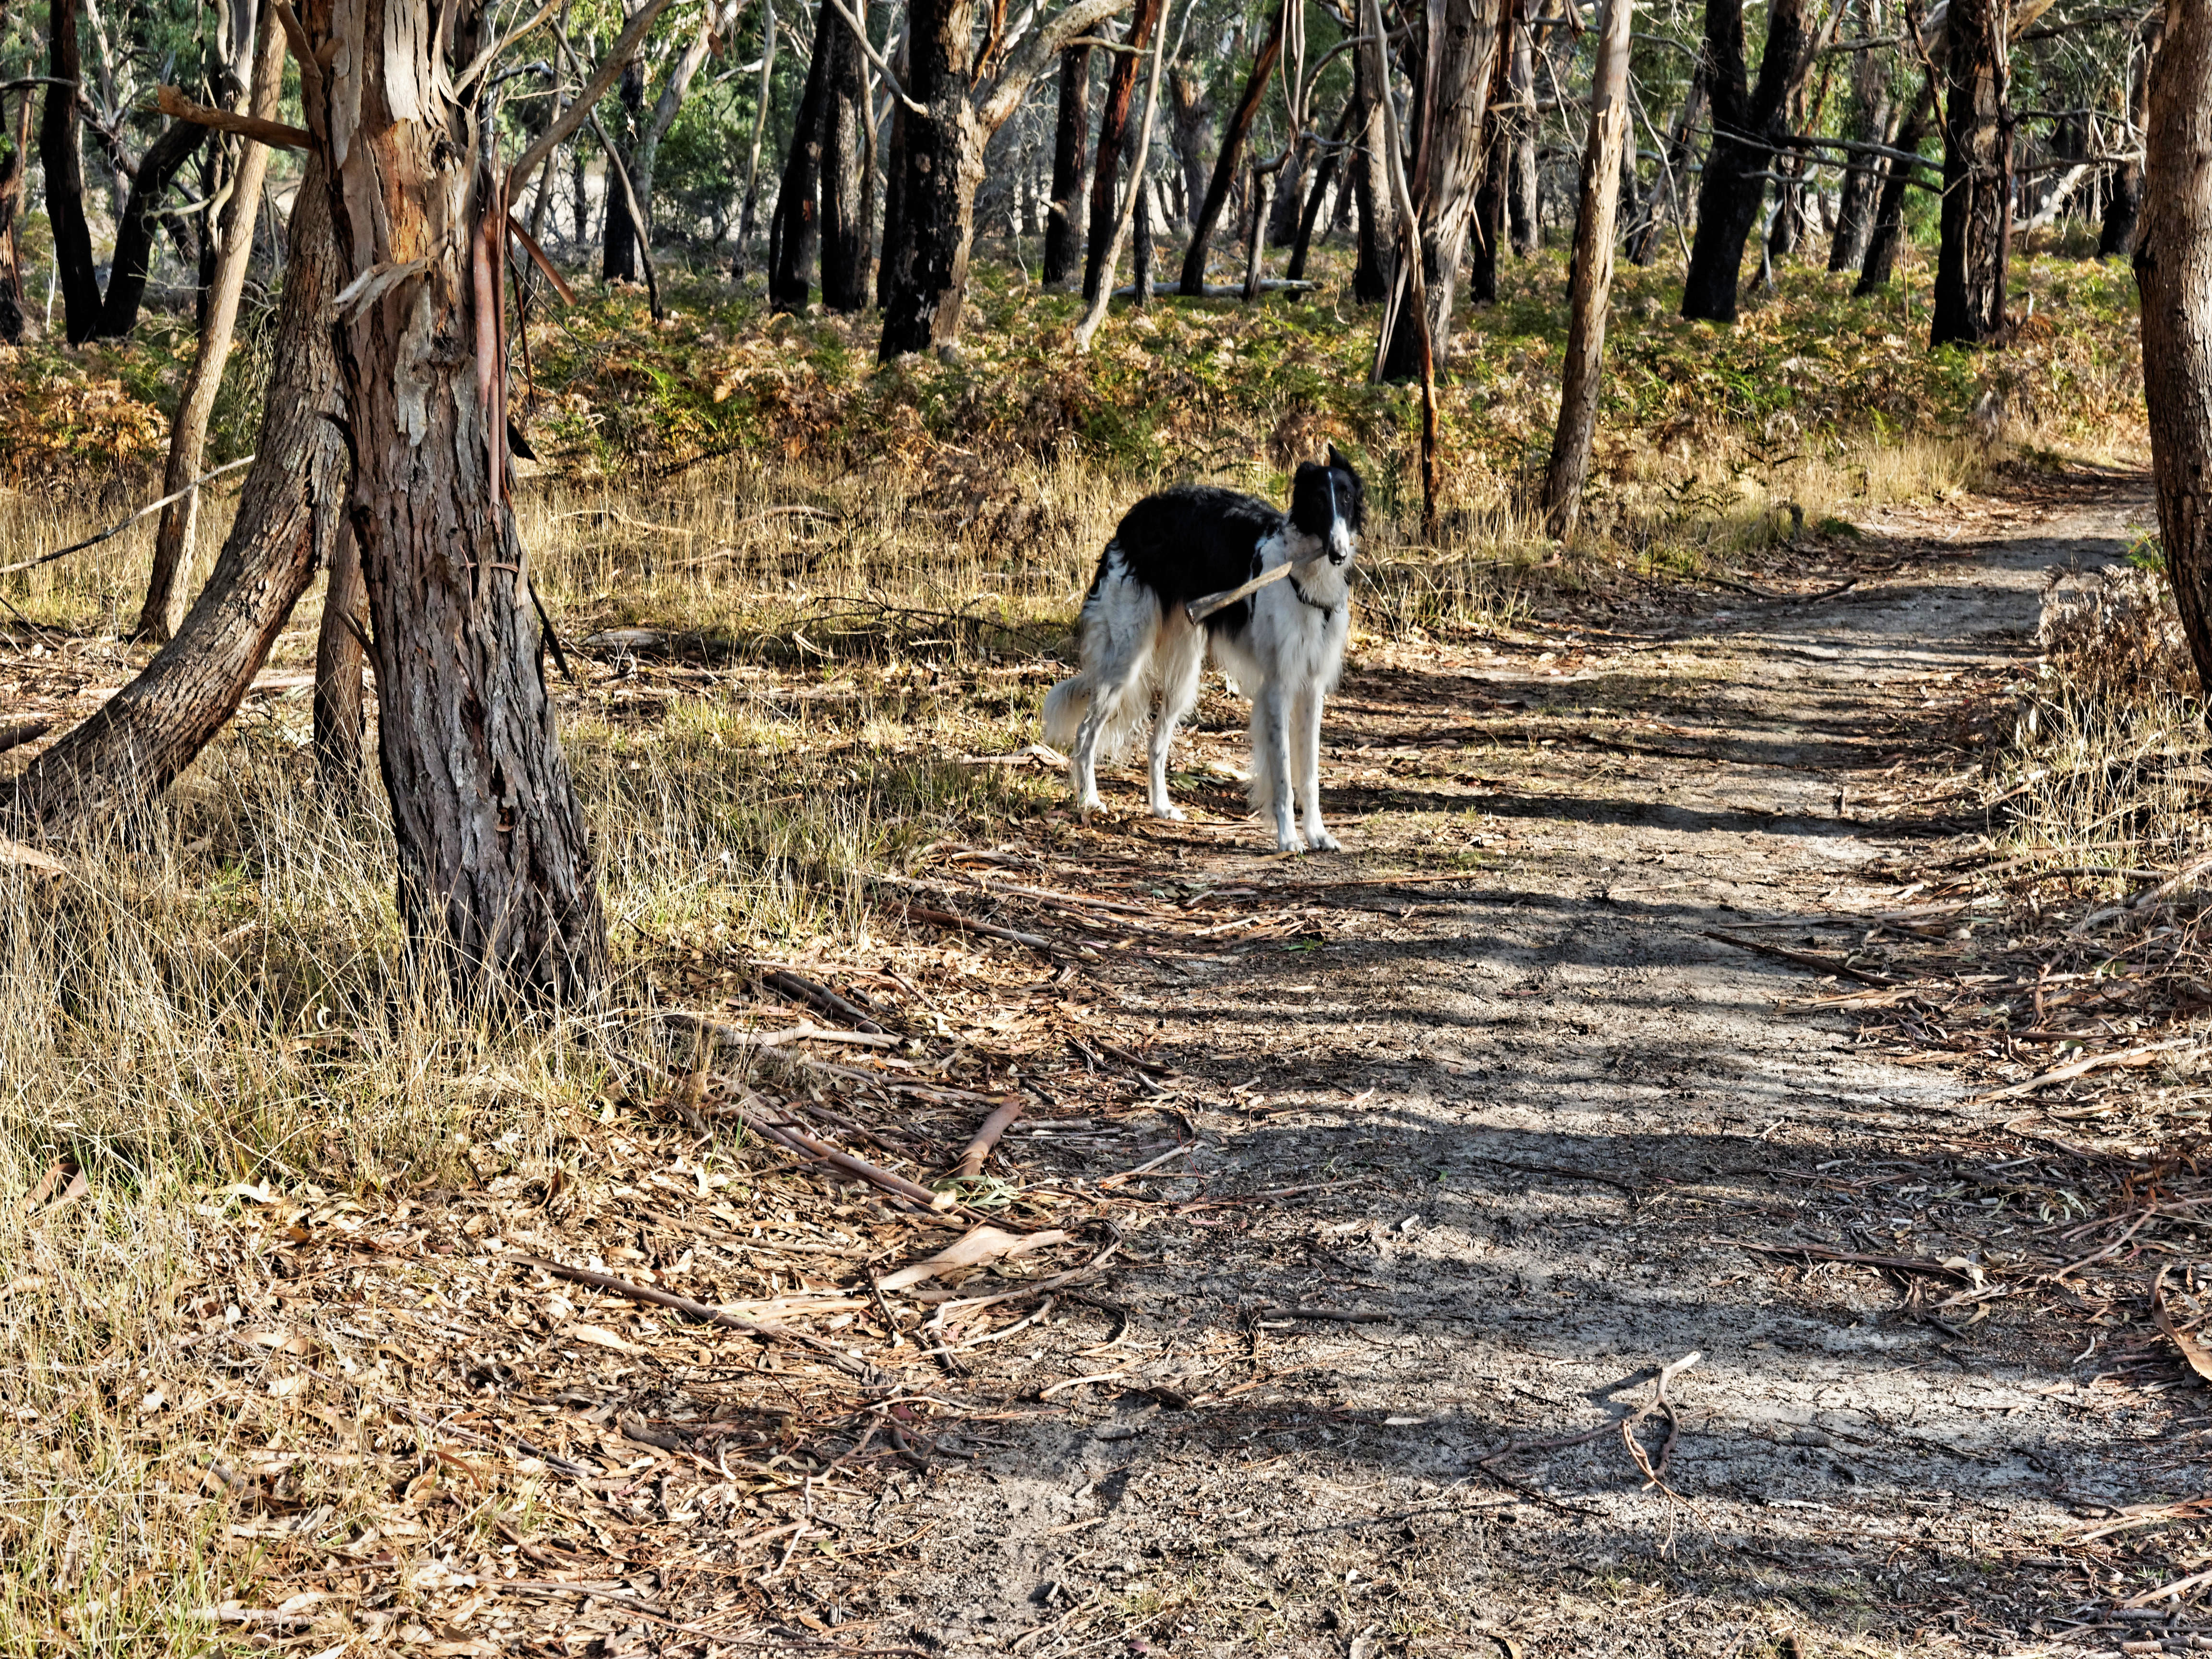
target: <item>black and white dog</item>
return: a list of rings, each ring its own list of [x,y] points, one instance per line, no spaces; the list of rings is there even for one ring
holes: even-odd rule
[[[1349,628],[1349,569],[1363,522],[1363,487],[1356,471],[1331,445],[1327,461],[1297,467],[1287,515],[1255,497],[1211,486],[1181,485],[1143,499],[1127,512],[1104,551],[1078,621],[1081,672],[1050,690],[1042,711],[1046,741],[1068,752],[1078,808],[1085,817],[1099,805],[1095,769],[1101,747],[1116,759],[1156,702],[1150,747],[1149,805],[1157,817],[1183,818],[1167,794],[1167,758],[1176,728],[1195,703],[1208,643],[1230,680],[1252,697],[1250,795],[1255,809],[1273,816],[1278,848],[1336,851],[1340,845],[1323,826],[1319,805],[1319,732],[1323,697],[1340,679]],[[1235,588],[1285,563],[1292,572],[1196,624],[1185,613],[1186,602]]]

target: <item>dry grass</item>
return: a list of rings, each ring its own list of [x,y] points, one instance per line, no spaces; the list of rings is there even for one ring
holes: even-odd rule
[[[319,799],[306,754],[308,706],[297,694],[256,697],[152,822],[82,853],[58,880],[0,866],[0,1651],[181,1652],[313,1624],[216,1627],[191,1610],[254,1599],[274,1545],[212,1496],[206,1465],[285,1467],[261,1488],[264,1515],[321,1515],[357,1540],[394,1501],[386,1394],[293,1386],[299,1365],[216,1366],[209,1358],[233,1327],[281,1316],[286,1287],[259,1194],[289,1194],[311,1232],[344,1197],[391,1214],[410,1194],[556,1170],[602,1182],[572,1127],[618,1095],[651,1095],[660,1059],[602,1027],[494,1031],[425,998],[400,969],[389,832],[380,805]],[[1034,739],[1036,703],[1112,522],[1152,477],[1073,454],[974,456],[927,443],[882,463],[710,461],[648,486],[546,476],[525,492],[522,530],[583,684],[558,690],[608,898],[622,1006],[729,1005],[763,957],[887,966],[894,945],[868,878],[913,869],[929,845],[1048,830],[1063,786],[1046,769],[993,763]],[[1509,634],[1536,608],[1648,580],[1740,571],[1805,527],[1898,500],[1940,500],[1980,482],[1996,455],[1986,435],[1799,439],[1787,421],[1714,440],[1614,434],[1586,544],[1565,553],[1535,532],[1512,477],[1470,466],[1456,479],[1443,546],[1420,547],[1386,510],[1370,539],[1361,641],[1417,647],[1426,629]],[[110,642],[135,614],[151,526],[2,586],[12,642],[0,672],[22,714],[76,718],[143,657]],[[2126,787],[2083,784],[2092,756],[2172,754],[2179,719],[2139,714],[2123,738],[2101,714],[2035,751],[2047,775],[2021,797],[2052,825],[2039,857],[2121,855]],[[120,515],[114,502],[46,493],[0,495],[0,545],[10,558],[75,538]],[[467,1563],[501,1516],[528,1529],[529,1492],[460,1504],[401,1563]],[[1209,468],[1225,482],[1277,491],[1280,459],[1257,441]],[[281,641],[271,666],[297,670],[312,656],[313,599]],[[2196,832],[2177,793],[2150,831],[2173,858]],[[345,1446],[362,1455],[301,1473],[298,1448]],[[203,520],[210,549],[228,524],[227,489]],[[2016,422],[2012,446],[2054,435]]]

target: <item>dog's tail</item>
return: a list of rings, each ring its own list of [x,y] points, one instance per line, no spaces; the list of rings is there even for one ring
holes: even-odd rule
[[[1097,692],[1087,670],[1054,685],[1046,696],[1042,713],[1043,739],[1052,748],[1071,755]],[[1097,759],[1116,764],[1127,753],[1151,706],[1150,680],[1144,684],[1127,688],[1111,712],[1098,738]]]
[[[1048,745],[1065,752],[1071,750],[1091,700],[1092,693],[1087,674],[1079,673],[1054,685],[1045,697],[1042,713],[1043,739]]]

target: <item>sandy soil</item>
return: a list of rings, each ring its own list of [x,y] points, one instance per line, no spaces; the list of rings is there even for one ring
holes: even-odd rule
[[[1747,920],[1887,906],[1944,834],[1937,740],[1960,691],[2024,665],[2048,572],[2118,557],[2148,506],[2130,485],[2087,483],[2032,500],[1871,523],[1850,592],[1814,604],[1746,601],[1637,635],[1593,631],[1471,659],[1415,643],[1361,654],[1328,720],[1328,794],[1344,857],[1272,860],[1219,777],[1195,770],[1192,827],[1152,823],[1133,774],[1121,778],[1112,822],[1059,828],[1040,865],[1055,880],[1196,893],[1243,884],[1310,911],[1304,935],[1225,959],[1099,968],[1085,977],[1127,1044],[1181,1069],[1133,1132],[1029,1135],[1017,1162],[1097,1177],[1186,1144],[1186,1158],[1143,1180],[1147,1202],[1103,1288],[994,1372],[1045,1404],[1000,1425],[976,1462],[906,1478],[896,1524],[931,1526],[917,1559],[875,1587],[876,1638],[953,1653],[1695,1655],[2092,1652],[2189,1631],[2130,1609],[2054,1540],[2084,1518],[2202,1485],[2186,1390],[2083,1353],[2084,1328],[2013,1301],[1939,1315],[1878,1269],[1758,1252],[1792,1242],[1966,1265],[2024,1221],[1967,1190],[1878,1180],[1885,1170],[1985,1168],[1996,1119],[1940,1070],[1868,1053],[1809,972],[1708,936]],[[1191,767],[1241,763],[1238,708],[1209,702]],[[1656,1409],[1633,1419],[1668,1364],[1674,1429]],[[1224,1198],[1315,1182],[1316,1190],[1239,1203]]]

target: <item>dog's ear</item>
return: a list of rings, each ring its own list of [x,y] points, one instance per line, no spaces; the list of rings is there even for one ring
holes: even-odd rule
[[[1333,469],[1352,470],[1351,464],[1331,441],[1327,446],[1327,464]]]

